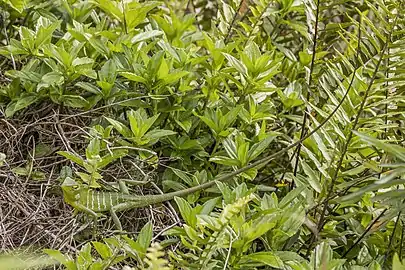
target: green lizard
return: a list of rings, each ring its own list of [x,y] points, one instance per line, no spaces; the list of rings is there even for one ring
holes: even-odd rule
[[[66,176],[61,186],[63,191],[65,202],[73,207],[77,211],[81,211],[87,213],[95,218],[99,217],[101,212],[110,212],[114,222],[118,229],[122,231],[122,226],[116,213],[124,210],[143,207],[171,200],[175,197],[182,197],[213,185],[216,182],[208,182],[202,185],[179,191],[158,195],[143,195],[141,196],[131,195],[119,192],[114,192],[96,191],[85,185],[77,183],[74,179],[69,176]]]
[[[110,211],[114,221],[117,227],[122,231],[122,227],[116,212],[134,208],[138,208],[171,200],[177,197],[182,197],[213,186],[217,182],[225,181],[241,173],[253,168],[267,164],[268,162],[298,145],[310,137],[329,121],[336,112],[343,102],[349,91],[349,88],[340,102],[335,108],[321,123],[305,136],[299,140],[282,149],[277,152],[270,155],[239,169],[224,175],[218,176],[213,180],[197,186],[182,190],[165,194],[157,195],[149,195],[137,196],[125,194],[95,191],[89,189],[85,186],[80,186],[70,177],[65,175],[63,184],[62,185],[65,201],[79,211],[83,211],[88,213],[95,217],[99,217],[97,213]],[[315,225],[310,220],[306,218],[305,223],[310,230],[317,236],[318,232]]]

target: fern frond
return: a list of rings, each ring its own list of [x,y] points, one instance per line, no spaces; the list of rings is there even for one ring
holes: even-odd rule
[[[144,261],[148,266],[148,267],[144,269],[149,270],[169,270],[173,269],[169,265],[168,261],[164,258],[161,258],[165,256],[165,252],[162,251],[162,248],[159,243],[153,243],[150,245],[152,246],[148,248],[148,251],[144,260]]]
[[[200,269],[204,269],[210,262],[210,260],[215,251],[217,247],[221,242],[220,240],[227,231],[227,227],[232,218],[240,213],[255,196],[251,193],[250,195],[243,197],[239,199],[235,202],[226,206],[221,213],[217,221],[216,227],[214,233],[210,237],[201,255],[200,260]]]

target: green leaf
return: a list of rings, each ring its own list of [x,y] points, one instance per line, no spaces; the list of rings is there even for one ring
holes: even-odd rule
[[[281,259],[276,255],[272,252],[256,252],[258,253],[253,253],[248,255],[242,256],[239,262],[240,265],[253,267],[256,266],[268,266],[276,268],[281,268],[285,267]]]
[[[102,93],[99,88],[94,85],[87,82],[79,82],[74,85],[78,87],[79,87],[91,93],[98,95]]]
[[[14,9],[20,13],[22,13],[26,7],[27,3],[27,0],[6,0],[5,2],[7,3]]]
[[[404,173],[405,173],[405,169],[404,168],[400,168],[392,171],[390,173],[378,180],[373,183],[361,188],[360,188],[356,191],[336,199],[334,201],[339,203],[346,202],[352,202],[360,200],[366,192],[376,191],[377,190],[390,187],[396,185],[404,184],[405,183],[405,179],[395,178]]]
[[[214,156],[209,159],[210,162],[214,162],[220,164],[230,166],[241,166],[241,164],[239,160],[230,158],[225,156]]]
[[[264,152],[272,141],[279,135],[278,133],[274,133],[267,136],[266,138],[259,142],[253,145],[251,148],[248,152],[248,160],[251,161],[258,157],[260,154]]]
[[[24,94],[24,95],[20,97],[17,101],[12,101],[14,102],[9,103],[5,111],[6,118],[7,117],[11,117],[18,111],[27,107],[37,101],[37,96],[32,94]]]
[[[135,1],[128,3],[128,8],[125,12],[125,18],[128,31],[129,30],[133,29],[141,23],[146,19],[146,17],[151,10],[160,5],[161,5],[161,3],[156,1],[149,1],[141,3],[139,3]]]
[[[368,135],[355,131],[352,132],[359,137],[359,138],[373,146],[374,146],[387,152],[391,154],[402,161],[405,161],[405,148],[402,147],[398,145],[390,144],[382,142],[382,141]]]
[[[194,185],[193,184],[193,180],[184,172],[178,169],[172,168],[170,168],[177,176],[190,186]]]
[[[161,114],[157,114],[149,118],[148,118],[146,113],[144,109],[142,108],[141,108],[136,111],[131,110],[127,112],[127,116],[130,122],[131,129],[136,138],[140,139],[140,138],[144,136],[147,131],[149,130],[160,115]]]
[[[145,84],[147,83],[147,80],[142,77],[135,74],[136,73],[126,72],[120,72],[119,74],[128,79],[132,81],[133,81]]]
[[[125,125],[120,122],[110,118],[106,117],[105,117],[110,124],[122,135],[126,138],[128,139],[133,137],[133,135],[130,129],[125,126]]]
[[[101,169],[108,165],[117,159],[121,158],[127,155],[128,153],[129,152],[125,149],[113,149],[112,151],[102,157],[100,162],[97,163],[97,168]]]
[[[145,224],[145,225],[141,230],[138,236],[136,241],[140,246],[143,250],[144,253],[146,253],[148,247],[150,246],[153,235],[153,227],[151,222],[149,222]]]
[[[226,53],[223,53],[223,54],[227,59],[232,67],[233,67],[239,72],[246,76],[247,76],[247,68],[242,62],[231,55]]]
[[[405,266],[401,261],[399,258],[397,253],[395,253],[393,257],[392,270],[405,270]]]
[[[4,163],[6,159],[6,155],[4,153],[0,152],[0,165],[1,167]]]
[[[96,0],[95,2],[97,3],[100,8],[119,21],[122,21],[123,15],[119,8],[116,6],[116,2],[115,1],[105,0]]]
[[[44,157],[48,155],[52,152],[52,147],[49,145],[44,143],[40,143],[35,146],[34,154],[36,158],[40,157]],[[1,162],[1,152],[0,154],[0,164]]]
[[[189,74],[189,72],[187,71],[177,71],[166,75],[161,78],[162,79],[164,80],[166,84],[171,84],[176,82],[183,77]]]
[[[209,200],[204,203],[199,213],[201,215],[208,215],[212,212],[216,205],[220,202],[221,198],[220,197],[216,197]]]
[[[25,176],[29,175],[30,173],[28,168],[24,167],[16,167],[12,169],[12,172],[18,175]]]
[[[99,156],[100,150],[100,140],[96,138],[92,138],[94,139],[91,139],[86,149],[86,158],[89,160],[95,157],[95,156]]]
[[[59,250],[48,249],[44,249],[43,252],[47,254],[54,259],[65,266],[68,270],[77,270],[75,263],[71,258],[67,255],[62,254]]]
[[[92,242],[92,243],[98,254],[105,260],[109,259],[112,255],[112,251],[109,246],[103,243],[95,241]]]
[[[75,108],[84,108],[88,106],[89,106],[89,102],[86,99],[81,96],[77,95],[65,95],[61,96],[61,101],[67,106]]]
[[[46,74],[41,78],[41,82],[40,82],[37,87],[37,91],[41,90],[43,88],[47,88],[51,86],[59,86],[63,85],[64,81],[64,79],[63,75],[58,72],[51,72]]]
[[[197,224],[197,218],[195,212],[190,205],[185,199],[179,197],[175,197],[174,199],[179,209],[180,213],[186,224],[192,227],[193,229]]]
[[[83,167],[84,167],[84,161],[81,157],[69,152],[65,151],[58,151],[57,154],[61,155],[77,164]]]
[[[177,134],[177,132],[169,130],[155,129],[156,130],[152,130],[145,134],[145,137],[151,140],[158,139],[164,137],[173,135]]]
[[[116,73],[117,68],[113,60],[110,59],[103,65],[101,69],[98,73],[99,75],[99,80],[107,82],[112,83],[115,81]]]
[[[163,32],[158,30],[152,30],[144,32],[143,32],[136,35],[131,39],[131,41],[133,44],[147,40],[155,37],[160,36],[164,33]]]
[[[302,166],[305,173],[308,177],[309,178],[305,178],[307,182],[316,192],[320,193],[322,189],[321,184],[319,181],[320,178],[318,173],[315,172],[305,161],[301,161],[301,166]]]
[[[279,203],[279,208],[281,208],[281,209],[286,207],[296,198],[301,195],[301,193],[307,188],[303,186],[299,187],[298,187],[288,193]]]

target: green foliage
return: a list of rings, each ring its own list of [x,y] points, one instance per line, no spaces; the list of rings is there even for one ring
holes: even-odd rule
[[[126,236],[116,236],[84,244],[76,254],[66,254],[53,250],[45,251],[68,269],[105,269],[115,264],[148,269],[402,269],[404,230],[404,175],[405,149],[403,145],[404,55],[405,6],[403,0],[355,1],[310,0],[300,1],[287,0],[213,1],[201,0],[187,1],[74,1],[22,1],[2,0],[0,4],[4,37],[0,48],[6,80],[0,85],[0,101],[5,117],[21,117],[31,108],[48,103],[56,104],[74,117],[85,114],[92,116],[91,130],[86,139],[86,149],[61,149],[57,152],[70,161],[79,177],[92,188],[104,189],[106,170],[124,160],[136,160],[158,170],[154,185],[162,185],[165,191],[195,187],[227,173],[237,171],[298,141],[316,129],[315,133],[294,148],[270,161],[240,173],[227,182],[217,182],[217,186],[174,201],[183,223],[164,232],[160,244],[151,245],[153,226],[149,223],[143,227],[136,241]],[[21,175],[31,175],[33,167],[13,169]],[[0,165],[7,164],[5,155],[0,154]]]

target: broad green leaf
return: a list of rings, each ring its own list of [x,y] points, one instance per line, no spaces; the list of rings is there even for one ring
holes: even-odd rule
[[[75,108],[84,108],[88,106],[89,106],[89,102],[84,98],[82,96],[76,95],[64,95],[61,97],[61,101],[67,106]]]
[[[405,148],[402,147],[398,145],[385,143],[382,141],[368,135],[355,131],[352,132],[356,135],[361,139],[371,145],[383,150],[397,158],[401,160],[401,161],[405,161]]]
[[[210,162],[214,162],[220,164],[230,166],[241,166],[241,164],[239,160],[230,158],[229,157],[221,156],[214,156],[209,159]]]
[[[320,179],[319,174],[314,171],[305,161],[301,161],[301,165],[305,173],[308,177],[307,179],[306,177],[307,182],[316,192],[320,193],[322,190],[321,184],[319,181]]]
[[[258,253],[247,254],[249,255],[242,256],[239,262],[239,264],[252,267],[257,266],[268,266],[276,268],[281,268],[285,267],[281,259],[276,255],[272,252],[256,252]]]
[[[208,215],[212,212],[215,207],[220,201],[220,197],[216,197],[209,200],[204,203],[199,213],[201,215]]]
[[[143,250],[144,253],[146,253],[147,248],[150,246],[153,235],[153,226],[151,222],[147,222],[141,230],[138,236],[136,241],[140,246]]]
[[[92,243],[98,254],[105,260],[109,259],[112,255],[112,251],[109,246],[103,243],[95,241],[92,242]]]
[[[174,198],[174,199],[176,203],[179,208],[180,213],[186,224],[194,228],[195,227],[197,223],[197,219],[195,211],[194,211],[190,205],[185,199],[177,197]]]
[[[107,82],[112,83],[115,81],[116,73],[116,69],[117,71],[116,65],[113,60],[110,59],[103,65],[98,73],[99,75],[99,80]]]
[[[49,145],[44,143],[40,143],[35,146],[34,155],[36,158],[40,157],[44,157],[48,155],[52,152],[52,147]],[[1,162],[1,152],[0,154],[0,164]]]
[[[164,80],[166,84],[171,84],[176,82],[183,77],[189,74],[189,72],[187,71],[175,71],[177,72],[170,73],[163,77],[162,79]]]
[[[178,169],[172,168],[170,168],[176,175],[186,183],[188,184],[186,185],[192,186],[193,184],[193,180],[184,172]]]
[[[211,119],[205,116],[199,116],[200,119],[210,128],[215,132],[219,131],[219,129],[215,122]]]
[[[334,201],[339,203],[346,202],[352,202],[360,200],[365,193],[397,185],[403,184],[405,183],[405,179],[397,178],[398,176],[403,174],[405,171],[405,169],[401,168],[392,171],[388,174],[375,182],[364,187],[360,188],[356,191],[336,199]]]
[[[228,128],[237,118],[239,113],[241,109],[241,106],[237,106],[233,108],[229,111],[229,112],[219,119],[221,124],[220,125],[222,129]]]
[[[151,140],[158,139],[164,137],[173,135],[177,134],[177,132],[169,130],[157,129],[149,131],[145,135],[145,137]]]
[[[144,78],[135,74],[136,73],[126,72],[120,72],[119,74],[128,79],[132,81],[133,81],[146,84],[147,82],[148,81]]]
[[[18,111],[27,107],[32,104],[38,100],[36,95],[28,94],[26,95],[24,95],[21,97],[16,101],[14,101],[8,104],[6,109],[5,112],[6,117],[11,117]]]
[[[79,82],[74,85],[78,87],[79,87],[91,93],[98,95],[102,93],[99,88],[94,85],[87,82]]]
[[[239,72],[246,76],[247,76],[247,72],[248,72],[247,68],[242,62],[231,55],[226,53],[223,53],[223,54],[227,59],[232,67],[233,67]]]
[[[136,111],[131,110],[127,112],[127,115],[129,119],[132,132],[138,138],[140,138],[145,135],[145,134],[152,126],[160,115],[161,114],[157,114],[149,118],[148,117],[144,109],[142,108],[141,108]]]
[[[29,168],[25,167],[16,167],[12,169],[12,172],[18,175],[24,176],[28,176],[30,173],[30,172]]]
[[[276,133],[273,133],[275,134],[269,134],[266,138],[255,144],[249,149],[248,153],[248,157],[249,161],[252,161],[265,151],[271,142],[280,134]]]
[[[94,60],[90,58],[86,57],[81,57],[83,58],[77,58],[73,60],[72,65],[75,66],[81,66],[85,65],[88,66],[92,66],[94,62]]]
[[[131,39],[131,41],[133,44],[147,40],[155,37],[160,36],[164,33],[163,32],[158,30],[152,30],[144,32],[143,32],[136,35]]]
[[[281,209],[286,207],[295,199],[299,196],[300,196],[302,192],[306,189],[304,186],[300,186],[302,187],[298,187],[288,193],[279,203],[279,208],[281,208]]]
[[[64,79],[63,75],[58,72],[51,72],[46,74],[41,78],[41,82],[40,82],[37,87],[37,91],[41,90],[43,88],[47,88],[51,86],[59,86],[63,85],[64,81]]]
[[[154,1],[150,1],[139,3],[137,1],[133,1],[128,4],[128,9],[125,10],[125,18],[127,27],[129,30],[133,29],[137,26],[144,21],[150,11],[161,4],[160,2]]]
[[[238,151],[237,147],[234,141],[229,137],[224,140],[223,145],[224,148],[229,157],[232,159],[238,160],[238,155],[237,151]]]
[[[5,0],[6,4],[7,3],[14,9],[20,13],[22,13],[26,7],[28,0]]]
[[[57,261],[63,265],[69,270],[78,270],[74,261],[67,255],[62,254],[62,252],[58,250],[50,249],[43,249],[44,253],[48,254],[49,256]]]
[[[125,126],[125,125],[120,122],[110,118],[106,117],[105,117],[110,124],[122,135],[126,138],[128,139],[133,137],[133,135],[130,129]]]
[[[96,0],[95,2],[97,3],[100,8],[119,21],[122,21],[123,17],[123,15],[119,8],[117,6],[117,2],[108,0]]]
[[[128,151],[124,149],[115,149],[110,151],[113,153],[109,153],[103,156],[102,155],[101,161],[97,163],[97,167],[100,169],[101,169],[108,165],[117,159],[121,158],[127,155]]]
[[[83,167],[84,167],[84,161],[81,157],[69,152],[65,151],[58,151],[57,154],[61,155],[77,164]]]
[[[401,262],[401,260],[399,258],[397,253],[395,253],[393,257],[392,270],[405,270],[405,264]]]

